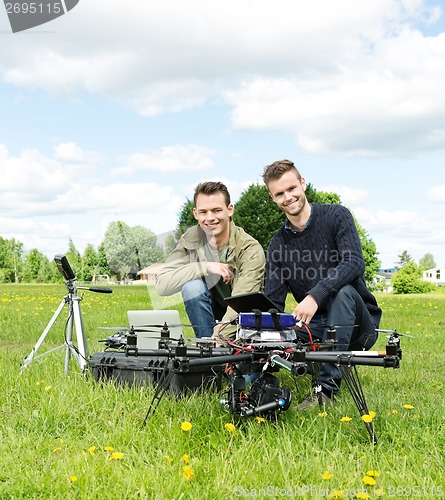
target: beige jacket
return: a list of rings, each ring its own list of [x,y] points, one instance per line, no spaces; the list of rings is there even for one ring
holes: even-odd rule
[[[182,236],[177,246],[166,260],[166,264],[156,277],[156,291],[162,296],[171,295],[181,291],[183,285],[192,280],[202,278],[206,280],[207,285],[210,289],[219,281],[220,276],[206,274],[206,258],[204,248],[206,241],[205,234],[197,225],[186,231]],[[231,222],[227,254],[227,263],[233,268],[234,274],[232,285],[232,296],[262,290],[265,265],[265,253],[259,242],[249,235],[241,228]],[[237,318],[237,313],[229,306],[221,322],[227,322]],[[233,336],[236,329],[236,326],[229,326],[223,329],[224,336]]]

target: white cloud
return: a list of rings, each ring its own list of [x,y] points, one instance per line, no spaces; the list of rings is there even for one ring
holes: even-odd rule
[[[367,191],[363,189],[352,188],[344,185],[338,185],[330,184],[322,187],[317,190],[328,192],[332,192],[338,194],[343,204],[351,208],[352,209],[357,206],[367,203],[369,196]]]
[[[75,172],[66,170],[61,163],[51,158],[46,157],[38,151],[33,149],[25,149],[19,157],[10,156],[5,147],[3,146],[0,158],[0,170],[2,173],[2,181],[0,184],[0,192],[2,195],[2,206],[0,210],[5,210],[10,202],[15,203],[20,199],[20,204],[30,201],[39,202],[69,187],[72,181],[72,177]]]
[[[64,163],[73,164],[82,164],[87,165],[90,170],[92,166],[101,162],[102,160],[102,156],[94,151],[85,151],[74,142],[66,142],[57,144],[54,148],[54,158],[59,161]]]
[[[445,203],[445,184],[441,185],[434,186],[429,190],[428,194],[428,198],[431,202],[436,203]]]
[[[146,171],[153,170],[172,173],[177,172],[204,171],[214,168],[214,164],[212,158],[215,152],[206,147],[192,144],[185,145],[178,144],[164,147],[159,150],[154,150],[134,153],[121,159],[125,166],[111,170],[111,174],[115,175],[122,174],[128,175],[138,171]]]
[[[0,67],[5,81],[17,86],[40,87],[50,92],[69,93],[90,92],[122,102],[142,115],[151,116],[164,112],[175,112],[201,105],[209,99],[223,99],[233,108],[232,123],[235,128],[286,130],[295,134],[302,149],[313,154],[337,153],[370,156],[389,153],[403,155],[417,150],[445,149],[445,132],[442,117],[445,110],[445,92],[441,83],[445,77],[445,34],[435,37],[422,36],[415,23],[432,24],[441,17],[441,8],[421,0],[376,0],[358,3],[354,0],[319,0],[312,2],[283,0],[277,5],[265,0],[239,2],[234,0],[218,3],[194,0],[185,3],[175,0],[154,4],[141,0],[134,0],[128,5],[116,0],[97,0],[77,5],[75,10],[51,23],[58,37],[44,36],[26,37],[13,37],[8,47],[0,56]]]

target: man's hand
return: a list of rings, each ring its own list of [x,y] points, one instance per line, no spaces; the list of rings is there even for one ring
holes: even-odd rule
[[[220,275],[223,279],[224,283],[229,284],[233,281],[233,270],[231,266],[227,264],[223,263],[213,262],[207,262],[206,267],[207,273],[212,274]]]
[[[308,295],[300,302],[294,310],[292,314],[298,321],[302,321],[306,324],[309,324],[312,318],[318,309],[318,305],[314,298],[310,295]]]

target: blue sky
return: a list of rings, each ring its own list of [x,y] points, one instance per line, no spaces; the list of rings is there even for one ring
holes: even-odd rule
[[[444,2],[415,0],[375,0],[366,4],[352,0],[227,1],[219,4],[203,0],[162,2],[102,0],[83,0],[64,16],[39,27],[13,34],[5,11],[0,5],[0,236],[22,240],[26,249],[37,248],[50,258],[66,251],[70,237],[81,252],[88,242],[98,246],[110,221],[121,220],[132,226],[141,224],[158,234],[174,229],[180,207],[201,180],[220,179],[228,184],[234,200],[252,183],[261,181],[262,168],[276,159],[291,158],[317,190],[336,191],[377,245],[383,267],[392,267],[404,249],[416,260],[431,252],[438,265],[445,266],[445,7]]]

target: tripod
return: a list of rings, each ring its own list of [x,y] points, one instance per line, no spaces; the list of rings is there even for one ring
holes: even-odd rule
[[[69,293],[63,298],[58,308],[29,355],[25,359],[20,371],[22,372],[29,366],[33,359],[37,359],[65,347],[65,364],[64,371],[66,375],[69,370],[69,366],[71,355],[75,358],[82,373],[84,373],[88,364],[88,352],[87,342],[84,330],[82,316],[80,308],[80,301],[83,299],[77,295],[77,290],[75,286],[76,277],[65,281]],[[66,326],[66,331],[65,342],[61,345],[35,357],[37,351],[43,342],[66,304],[68,307],[68,318]],[[73,323],[76,331],[77,341],[77,348],[73,343]]]

